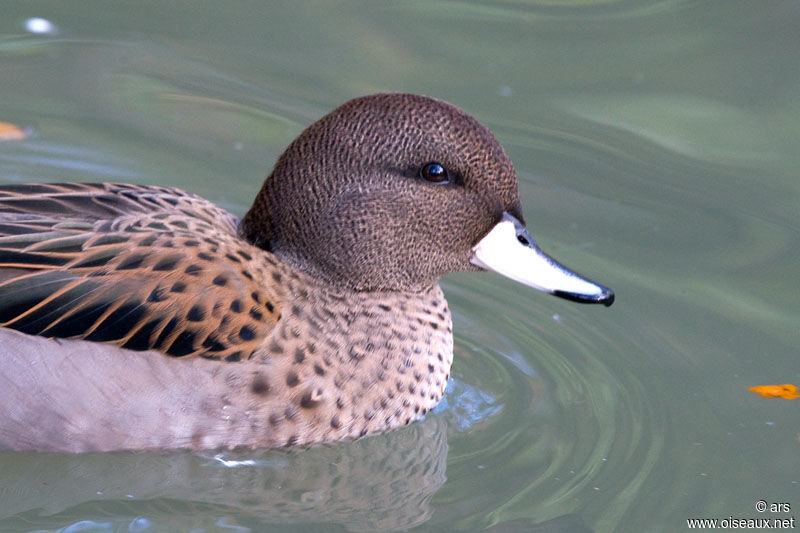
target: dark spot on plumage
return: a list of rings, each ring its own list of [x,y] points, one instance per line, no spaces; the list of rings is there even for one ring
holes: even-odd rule
[[[135,269],[140,267],[147,257],[147,254],[134,254],[133,256],[127,257],[118,265],[117,264],[116,270],[128,270]]]
[[[249,325],[243,325],[239,331],[239,337],[244,341],[249,341],[254,339],[256,335],[255,330]]]
[[[362,437],[365,436],[368,432],[368,430],[365,426],[360,432],[360,434],[358,434]]]
[[[200,242],[196,240],[192,239],[187,240],[183,241],[183,245],[187,247],[195,247],[199,246]]]
[[[241,274],[246,278],[251,281],[255,280],[254,279],[253,275],[248,271],[246,270],[242,270]]]
[[[242,356],[242,352],[241,351],[237,351],[232,353],[225,357],[225,361],[228,362],[236,362],[240,361]]]
[[[162,302],[169,298],[166,296],[164,288],[158,286],[152,290],[147,299],[147,302],[153,303],[157,303]]]
[[[289,388],[294,387],[298,385],[299,383],[299,378],[297,374],[293,372],[289,372],[286,377],[286,383]]]
[[[270,301],[266,301],[265,300],[264,305],[270,313],[274,312],[274,306]]]
[[[305,359],[305,354],[301,347],[299,347],[295,349],[294,355],[294,359],[297,364],[302,363]]]
[[[172,256],[166,257],[159,260],[152,268],[153,271],[167,271],[174,270],[176,266],[180,261],[182,259],[181,256],[173,255]]]
[[[307,350],[310,354],[314,354],[316,351],[316,344],[312,342],[310,342],[306,344],[306,348]]]
[[[200,252],[196,255],[199,259],[207,261],[211,261],[215,258],[213,256],[205,252]]]
[[[180,281],[176,281],[172,286],[171,285],[170,292],[175,293],[183,293],[186,289],[187,288],[186,284]]]
[[[280,284],[282,281],[282,277],[280,273],[272,271],[272,277],[275,282]]]
[[[177,336],[170,346],[166,349],[166,353],[174,357],[180,357],[188,355],[196,351],[195,344],[196,334],[193,330],[185,329]]]
[[[178,201],[177,199],[166,196],[167,197],[162,197],[162,201],[174,207],[178,205]]]
[[[375,411],[369,410],[367,411],[365,411],[364,416],[365,419],[369,421],[373,419],[375,415]]]
[[[217,353],[225,351],[228,347],[222,343],[216,335],[212,333],[202,342],[202,347],[205,348],[210,352]]]
[[[336,389],[341,390],[343,389],[344,384],[345,380],[343,376],[337,374],[334,378],[334,385]]]
[[[345,404],[342,398],[343,397],[337,397],[336,403],[336,407],[339,409],[343,409]]]
[[[274,338],[271,344],[270,343],[269,351],[274,354],[279,354],[283,353],[283,349],[279,342],[275,339]]]
[[[388,402],[387,398],[381,398],[380,403],[380,407],[383,409],[387,408]]]
[[[199,275],[202,270],[201,266],[192,264],[192,265],[187,266],[185,270],[184,271],[185,274],[195,276],[195,277]]]
[[[95,268],[104,266],[111,260],[116,258],[116,254],[112,254],[107,252],[103,252],[90,256],[71,265],[70,268]],[[7,262],[6,255],[7,254],[3,253],[0,256],[0,261]]]
[[[431,364],[429,364],[428,367],[428,371],[429,373],[433,373],[434,371],[434,366]]]
[[[237,256],[231,253],[226,253],[225,257],[229,260],[236,263],[241,263],[241,259]]]
[[[268,419],[269,423],[272,427],[276,427],[281,423],[282,419],[283,418],[279,415],[274,413],[269,415]]]
[[[333,429],[337,429],[340,428],[341,424],[340,419],[338,415],[334,415],[330,420],[330,424]]]
[[[147,228],[159,231],[165,231],[168,229],[166,225],[164,223],[160,222],[152,222],[147,225]]]
[[[287,406],[284,411],[284,417],[288,420],[293,420],[297,417],[298,412],[296,408],[292,406]]]
[[[439,325],[438,323],[431,321],[430,324],[433,329],[438,329]]]
[[[253,301],[260,304],[261,302],[261,294],[256,291],[255,291],[251,293],[251,297]]]
[[[214,285],[222,287],[226,286],[228,282],[228,278],[224,275],[220,274],[215,277],[212,281]]]
[[[106,317],[103,320],[85,339],[97,342],[107,342],[121,339],[130,333],[130,328],[139,322],[144,316],[145,312],[145,308],[140,300],[131,298]]]
[[[416,385],[412,383],[410,383],[408,387],[409,392],[410,394],[414,394],[416,391]]]
[[[175,246],[173,242],[171,241],[166,241],[162,243],[161,244],[160,246],[164,248],[174,248]]]
[[[205,312],[204,308],[199,305],[193,305],[190,309],[186,317],[188,321],[195,322],[200,322],[204,320],[206,316],[206,312]]]
[[[106,235],[101,235],[90,242],[90,247],[96,247],[123,243],[127,243],[128,239],[124,235],[108,234],[104,234]]]
[[[230,304],[230,310],[235,313],[241,313],[243,310],[243,305],[241,301],[237,299],[234,299]]]
[[[405,421],[405,425],[408,425],[411,421],[412,420],[411,417],[407,417]]]
[[[242,250],[237,250],[236,253],[244,259],[248,261],[252,260],[252,256],[246,252]]]
[[[254,377],[251,383],[250,390],[255,394],[261,396],[265,396],[270,392],[270,388],[268,383],[266,379],[259,375]]]
[[[319,398],[319,394],[315,394],[316,391],[307,391],[301,396],[300,401],[300,406],[305,409],[315,408],[320,402]]]
[[[252,318],[258,321],[260,321],[263,319],[263,315],[259,310],[254,307],[250,309],[249,314]]]
[[[151,342],[151,338],[156,330],[161,325],[162,321],[161,319],[154,319],[147,322],[138,329],[138,331],[125,342],[121,347],[133,350],[147,350],[153,347],[153,343]]]
[[[327,373],[326,372],[319,364],[314,364],[313,368],[315,373],[319,376],[323,376]]]
[[[439,353],[438,353],[437,357],[440,362],[443,362],[443,356],[441,352]]]
[[[137,246],[142,247],[149,247],[153,245],[157,238],[157,236],[156,235],[152,235],[140,240],[137,244]]]
[[[167,323],[162,330],[155,342],[153,346],[161,347],[166,340],[171,334],[178,325],[179,321],[177,317],[172,317]]]
[[[360,362],[365,356],[365,354],[361,352],[356,349],[356,346],[350,346],[349,352],[348,352],[350,360],[356,362]]]

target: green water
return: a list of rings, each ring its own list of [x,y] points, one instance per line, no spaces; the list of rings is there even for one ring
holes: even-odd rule
[[[0,531],[363,531],[408,529],[426,531],[684,531],[689,518],[790,518],[800,511],[800,402],[761,398],[746,389],[759,384],[800,383],[800,35],[800,4],[792,1],[561,0],[486,2],[435,1],[306,3],[74,2],[0,2],[0,120],[31,128],[28,140],[0,142],[0,182],[114,180],[181,186],[242,215],[280,151],[303,127],[350,97],[385,90],[421,93],[449,100],[478,117],[494,131],[516,164],[528,227],[541,245],[562,262],[616,290],[618,302],[610,309],[574,305],[533,291],[491,274],[453,275],[442,281],[455,318],[456,356],[447,398],[426,420],[407,429],[352,443],[295,452],[52,455],[0,452]],[[52,33],[32,34],[23,25],[29,17],[44,17],[56,25]],[[758,501],[790,503],[789,512],[757,512]]]

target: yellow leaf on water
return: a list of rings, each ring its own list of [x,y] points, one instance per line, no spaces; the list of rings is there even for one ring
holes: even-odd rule
[[[785,384],[781,385],[766,385],[751,387],[748,389],[751,391],[757,393],[766,398],[773,398],[794,399],[800,397],[797,386],[790,384]]]

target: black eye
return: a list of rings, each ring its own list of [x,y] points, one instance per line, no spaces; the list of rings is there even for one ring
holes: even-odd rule
[[[445,167],[435,162],[429,162],[420,169],[420,177],[426,181],[438,184],[444,184],[449,183],[450,179],[449,173]]]

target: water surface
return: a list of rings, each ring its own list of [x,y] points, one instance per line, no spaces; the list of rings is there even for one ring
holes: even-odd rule
[[[617,290],[617,303],[610,309],[580,306],[534,292],[492,274],[449,275],[442,283],[455,318],[456,356],[446,400],[420,424],[375,438],[297,452],[48,455],[0,452],[0,531],[450,530],[541,531],[683,531],[687,518],[789,518],[800,508],[800,403],[758,398],[747,387],[772,383],[800,383],[800,216],[800,61],[800,7],[792,1],[539,1],[523,2],[349,2],[279,5],[173,2],[3,2],[0,26],[0,120],[27,128],[29,139],[0,142],[0,182],[61,181],[120,181],[184,187],[242,215],[280,152],[306,125],[350,97],[380,91],[413,91],[449,100],[478,117],[494,131],[517,165],[527,225],[538,242],[560,261]],[[29,17],[43,17],[55,25],[51,32],[36,34],[24,28]],[[756,512],[755,502],[790,502],[789,513]]]

